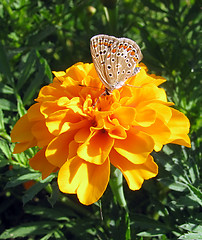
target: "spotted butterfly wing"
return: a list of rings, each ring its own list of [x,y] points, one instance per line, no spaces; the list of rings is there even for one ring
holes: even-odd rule
[[[116,38],[112,36],[102,35],[97,35],[91,38],[91,53],[96,70],[101,80],[105,86],[107,90],[112,91],[121,87],[122,87],[127,79],[136,74],[140,70],[136,66],[139,61],[141,61],[142,57],[141,51],[138,45],[133,41],[127,38]]]
[[[114,43],[118,41],[117,38],[108,36],[106,35],[97,35],[93,37],[92,37],[90,41],[90,45],[91,53],[94,65],[100,79],[107,89],[110,89],[110,85],[107,80],[108,80],[106,73],[105,63],[106,57],[107,56],[109,55],[111,51],[111,47]]]

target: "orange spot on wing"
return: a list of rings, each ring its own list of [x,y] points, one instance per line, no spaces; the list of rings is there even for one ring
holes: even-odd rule
[[[128,51],[132,50],[131,49],[130,46],[127,50]]]
[[[128,48],[126,47],[128,46],[123,46],[124,49]]]
[[[109,58],[111,55],[110,54],[106,57]]]
[[[135,52],[133,51],[132,50],[130,54],[132,55],[135,55]]]
[[[113,48],[112,53],[115,53],[116,51],[116,49],[114,49]]]

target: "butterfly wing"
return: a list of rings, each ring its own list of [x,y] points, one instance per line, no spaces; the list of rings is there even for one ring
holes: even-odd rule
[[[105,78],[108,79],[108,89],[111,90],[117,89],[123,86],[127,79],[136,74],[140,71],[138,70],[140,69],[135,66],[142,60],[143,56],[139,47],[135,42],[127,38],[119,38],[114,42],[111,47],[111,52],[108,53],[108,56],[106,56],[105,65]]]
[[[107,57],[111,51],[111,49],[112,45],[118,42],[118,39],[114,37],[106,35],[100,34],[102,35],[97,35],[91,38],[90,43],[90,45],[91,53],[94,65],[100,79],[105,86],[106,88],[110,90],[110,83],[108,82],[108,78],[106,75],[106,68],[105,70],[106,65],[105,62]]]

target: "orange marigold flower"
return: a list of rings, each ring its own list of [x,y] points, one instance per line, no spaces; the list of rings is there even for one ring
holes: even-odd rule
[[[130,189],[135,190],[140,189],[145,179],[149,179],[156,176],[158,172],[158,167],[150,154],[154,150],[159,152],[166,143],[173,143],[190,147],[190,140],[188,135],[190,124],[184,114],[170,107],[174,103],[168,102],[165,91],[157,86],[166,81],[164,78],[148,74],[145,64],[138,64],[141,68],[140,72],[128,80],[129,85],[124,85],[121,89],[116,89],[109,95],[102,95],[104,88],[97,74],[93,64],[77,63],[64,72],[53,72],[55,76],[52,83],[40,90],[36,103],[28,111],[16,124],[11,133],[12,142],[16,142],[14,153],[20,152],[33,146],[38,146],[41,150],[29,161],[32,167],[41,171],[44,178],[48,176],[51,172],[59,170],[58,183],[60,190],[65,193],[76,193],[81,203],[88,205],[97,201],[103,194],[108,184],[110,176],[110,163],[122,171]]]

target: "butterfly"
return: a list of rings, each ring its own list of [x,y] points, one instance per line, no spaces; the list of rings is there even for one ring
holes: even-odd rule
[[[140,48],[137,43],[130,39],[122,37],[123,38],[117,38],[113,36],[110,36],[102,34],[94,36],[90,40],[90,48],[93,61],[95,68],[100,79],[104,85],[106,89],[106,94],[109,95],[114,89],[118,89],[122,87],[125,83],[127,79],[135,75],[140,71],[140,67],[136,67],[138,63],[142,60],[143,56],[141,52]]]

